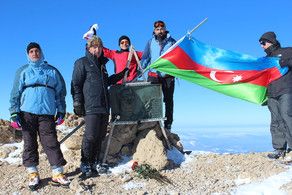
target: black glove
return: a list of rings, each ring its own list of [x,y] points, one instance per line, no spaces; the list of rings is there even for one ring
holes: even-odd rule
[[[123,72],[123,77],[126,73],[127,75],[128,76],[129,76],[129,72],[130,74],[129,70],[130,69],[126,67],[122,72]]]
[[[126,66],[126,68],[124,70],[119,73],[111,75],[109,78],[109,85],[113,85],[115,84],[122,79],[123,79],[124,76],[127,71],[127,77],[129,73],[128,69],[129,70]]]
[[[76,115],[80,116],[84,116],[85,115],[85,111],[84,104],[83,104],[79,102],[74,102],[73,104],[74,110],[73,110]]]
[[[66,113],[57,112],[57,113],[55,117],[55,121],[56,125],[60,125],[64,122],[65,114]]]

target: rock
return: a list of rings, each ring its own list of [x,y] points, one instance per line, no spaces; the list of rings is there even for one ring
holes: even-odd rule
[[[136,151],[133,156],[133,160],[137,161],[140,165],[145,163],[150,165],[158,170],[162,170],[162,169],[166,168],[169,163],[167,159],[166,150],[161,140],[157,138],[156,133],[154,130],[150,130],[148,134],[147,134],[145,138],[141,139],[137,146]]]
[[[6,147],[5,145],[4,147],[0,147],[0,158],[7,158],[11,152],[13,152],[18,148],[14,146]]]
[[[8,157],[8,156],[10,152],[11,151],[7,148],[2,148],[4,147],[0,148],[0,158],[4,158],[3,159]]]
[[[131,156],[132,155],[132,151],[133,145],[132,144],[128,144],[128,145],[123,146],[120,152],[122,156]]]
[[[73,134],[72,136],[65,141],[65,144],[68,149],[75,150],[79,150],[81,149],[82,141],[83,136]]]

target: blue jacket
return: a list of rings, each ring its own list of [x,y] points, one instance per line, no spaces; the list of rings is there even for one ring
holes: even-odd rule
[[[167,36],[161,43],[156,39],[155,38],[153,34],[153,37],[147,43],[146,47],[145,47],[141,61],[142,68],[145,69],[146,67],[154,62],[165,52],[173,45],[174,45],[176,41],[169,35],[171,34],[167,34]],[[149,71],[154,72],[155,72],[159,75],[157,76],[164,76],[164,74],[160,72],[153,69],[149,69]]]
[[[29,59],[29,63],[19,68],[16,73],[13,88],[11,92],[10,99],[10,105],[11,105],[9,109],[11,114],[18,113],[22,111],[27,112],[34,114],[41,115],[54,115],[58,112],[65,113],[66,111],[65,97],[66,95],[66,88],[64,80],[62,76],[58,70],[54,67],[50,65],[45,62],[43,57],[36,62],[31,62]]]

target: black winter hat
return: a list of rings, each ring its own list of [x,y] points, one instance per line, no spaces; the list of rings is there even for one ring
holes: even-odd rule
[[[131,44],[131,42],[129,37],[125,35],[124,35],[120,37],[119,40],[118,45],[120,45],[120,42],[124,39],[128,40],[130,46]]]
[[[32,42],[28,44],[27,49],[27,53],[29,53],[29,50],[33,48],[37,48],[41,51],[40,45],[39,44],[35,42]]]
[[[276,44],[278,42],[276,38],[276,34],[274,32],[270,31],[271,32],[267,32],[262,35],[259,40],[260,41],[266,40],[267,41],[273,44]]]

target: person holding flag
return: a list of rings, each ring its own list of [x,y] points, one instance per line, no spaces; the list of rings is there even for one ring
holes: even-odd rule
[[[177,42],[170,36],[169,31],[166,30],[166,26],[164,22],[159,20],[154,23],[154,27],[153,36],[147,43],[143,53],[141,62],[143,70],[149,65],[153,63],[165,52],[173,45]],[[171,130],[173,119],[173,97],[175,84],[175,80],[173,76],[172,76],[150,68],[148,74],[148,81],[154,83],[158,83],[162,85],[163,96],[165,105],[165,113],[166,119],[164,123],[164,127],[169,130]]]
[[[271,114],[271,119],[270,130],[272,138],[272,144],[275,151],[272,153],[268,154],[268,157],[272,159],[277,159],[285,156],[286,151],[287,147],[292,148],[292,70],[291,72],[292,64],[292,47],[282,48],[279,42],[276,38],[276,34],[273,32],[266,32],[260,37],[259,42],[261,46],[267,54],[267,57],[280,57],[280,67],[290,67],[287,73],[278,79],[271,82],[268,86],[267,94],[268,98],[267,104]]]

